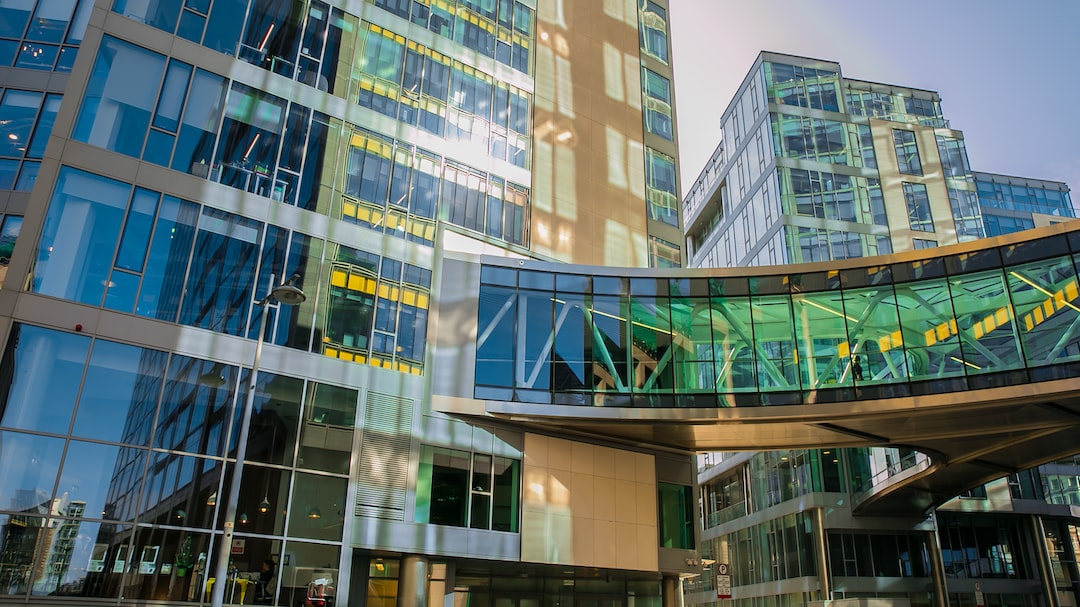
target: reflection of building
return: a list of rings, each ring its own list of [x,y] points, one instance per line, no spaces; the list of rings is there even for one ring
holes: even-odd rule
[[[763,52],[723,115],[723,140],[685,202],[689,256],[696,267],[754,265],[843,259],[922,248],[1008,233],[1074,218],[1076,214],[1066,184],[971,171],[962,134],[944,118],[936,92],[844,78],[837,63]],[[926,514],[921,509],[856,516],[870,498],[890,491],[890,484],[926,469],[929,458],[908,448],[878,448],[708,454],[698,461],[703,530],[702,557],[728,569],[724,578],[715,565],[687,586],[687,602],[696,605],[804,604],[809,601],[846,598],[892,605],[1071,605],[1080,598],[1076,567],[1080,552],[1077,485],[1080,463],[1074,459],[1021,472],[1001,468],[1002,479],[973,489]],[[869,382],[887,373],[889,339],[860,351]],[[1040,310],[1024,327],[1065,326],[1070,321]],[[821,305],[826,317],[844,317],[861,327],[867,320],[848,299],[845,315]],[[916,315],[933,315],[926,299],[901,305]],[[814,343],[827,343],[826,318],[814,321]],[[973,289],[973,296],[987,302],[994,289]],[[845,342],[833,350],[852,354]]]
[[[689,454],[526,430],[492,420],[471,422],[431,411],[431,374],[458,375],[432,357],[437,287],[458,278],[439,273],[444,256],[467,252],[644,268],[682,264],[676,143],[666,1],[602,2],[543,0],[370,0],[363,2],[224,0],[179,4],[110,0],[93,21],[89,0],[0,5],[0,70],[0,158],[0,212],[12,215],[0,229],[8,241],[25,214],[25,228],[7,267],[5,354],[0,363],[0,459],[38,456],[41,491],[61,487],[85,509],[25,513],[2,506],[12,490],[0,474],[0,514],[41,532],[10,535],[8,558],[21,581],[3,593],[74,595],[131,601],[198,601],[205,596],[223,509],[260,308],[253,305],[273,285],[297,274],[308,300],[294,308],[271,304],[236,526],[231,562],[241,577],[259,574],[264,559],[272,559],[277,604],[296,604],[315,575],[352,605],[405,599],[420,590],[483,602],[583,595],[656,604],[696,559],[689,537],[663,547],[656,536],[662,511],[685,528],[686,511],[646,508],[629,514],[592,496],[592,482],[652,504],[688,492],[693,480]],[[569,455],[594,466],[571,492],[564,477]],[[540,581],[519,593],[506,585],[527,578]],[[231,593],[243,582],[214,579]],[[441,322],[457,322],[448,307]]]
[[[53,501],[49,496],[38,490],[19,489],[15,491],[15,496],[8,507],[12,513],[7,515],[0,536],[0,588],[9,593],[24,591],[31,574],[31,563],[39,540],[48,535],[43,532],[45,525],[44,515],[51,514]]]
[[[45,542],[50,545],[48,551],[41,553],[45,561],[39,564],[43,573],[35,581],[35,592],[52,594],[62,586],[69,586],[68,592],[78,587],[84,581],[81,576],[74,578],[69,577],[73,555],[80,526],[80,520],[84,514],[86,503],[77,501],[67,502],[66,497],[56,503],[52,514],[58,517],[68,517],[61,519],[50,519],[51,528],[46,532]]]

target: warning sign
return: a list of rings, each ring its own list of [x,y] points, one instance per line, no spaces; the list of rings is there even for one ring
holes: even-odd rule
[[[727,563],[717,563],[716,573],[717,599],[728,599],[732,598],[731,591],[731,577],[729,573],[729,568]]]
[[[246,539],[233,539],[231,547],[231,554],[236,555],[243,555],[245,551],[246,543]]]

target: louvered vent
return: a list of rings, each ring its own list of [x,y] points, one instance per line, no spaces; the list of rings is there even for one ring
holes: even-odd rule
[[[414,401],[406,398],[368,391],[365,409],[364,428],[362,434],[355,515],[359,516],[404,521],[413,410]]]

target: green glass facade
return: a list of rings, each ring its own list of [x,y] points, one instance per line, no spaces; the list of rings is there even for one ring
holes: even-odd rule
[[[532,403],[656,407],[746,406],[899,397],[1023,383],[1069,376],[1080,357],[1080,344],[1068,328],[1080,322],[1077,257],[1069,252],[1080,240],[1064,235],[977,252],[885,265],[812,273],[700,278],[581,275],[485,266],[481,278],[475,397]]]

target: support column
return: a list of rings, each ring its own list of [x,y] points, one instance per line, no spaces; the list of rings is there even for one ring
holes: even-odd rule
[[[1041,518],[1037,515],[1031,515],[1034,550],[1042,589],[1047,598],[1047,607],[1060,607],[1060,601],[1058,595],[1051,562],[1050,550],[1046,538],[1045,528]]]
[[[662,607],[684,607],[684,598],[682,588],[681,579],[677,576],[664,576],[662,580]]]
[[[402,558],[400,562],[398,591],[396,607],[428,607],[428,601],[429,560],[426,556],[409,555]]]
[[[929,548],[930,562],[933,590],[933,603],[934,607],[948,607],[947,587],[945,579],[945,573],[944,566],[941,554],[941,546],[938,534],[939,527],[936,515],[933,516],[934,529],[929,533],[929,537],[930,544]]]
[[[814,552],[817,562],[820,598],[824,602],[832,599],[832,589],[827,547],[827,539],[824,522],[824,508],[815,508],[813,512],[813,532]]]

